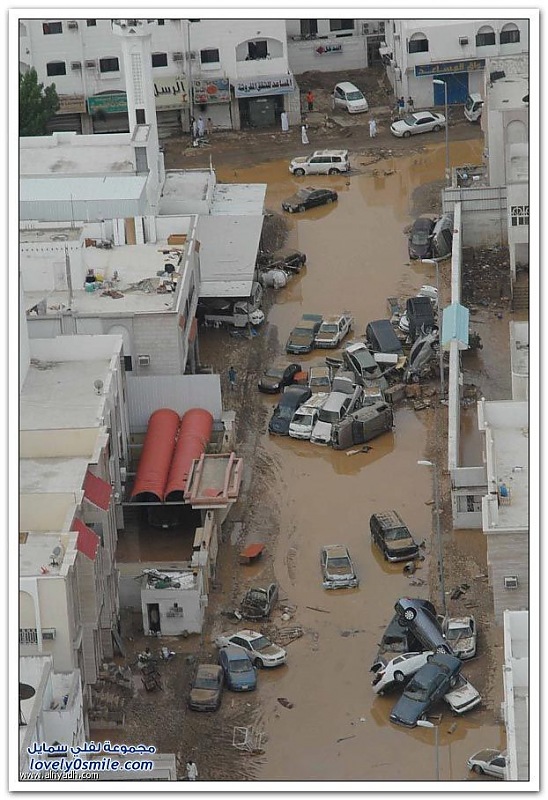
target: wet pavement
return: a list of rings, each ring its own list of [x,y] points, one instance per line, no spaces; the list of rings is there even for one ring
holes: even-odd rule
[[[259,725],[269,737],[265,755],[260,761],[254,780],[382,781],[433,780],[435,776],[434,731],[424,729],[404,730],[387,721],[395,697],[376,697],[371,690],[369,668],[398,596],[427,597],[431,544],[431,474],[415,463],[425,456],[427,433],[424,416],[408,408],[395,409],[395,431],[373,441],[371,452],[353,455],[286,438],[268,437],[265,423],[277,398],[261,398],[264,423],[257,442],[259,459],[270,464],[269,483],[255,500],[276,509],[279,532],[273,550],[273,570],[286,602],[298,607],[294,620],[306,634],[288,646],[288,666],[261,673]],[[411,196],[416,186],[441,179],[446,151],[441,144],[422,153],[375,164],[375,174],[356,164],[363,174],[295,178],[287,172],[287,160],[249,169],[216,170],[220,181],[268,182],[267,207],[279,211],[281,200],[303,185],[329,186],[339,193],[338,203],[289,217],[290,233],[287,244],[307,253],[307,267],[276,295],[263,336],[270,336],[280,355],[289,332],[302,313],[334,313],[349,310],[355,317],[355,335],[363,335],[367,322],[388,316],[386,298],[411,296],[423,283],[435,283],[435,274],[429,265],[408,264],[406,228],[411,222]],[[495,704],[486,696],[484,707],[458,719],[440,705],[440,771],[442,780],[468,780],[466,757],[482,747],[502,745]],[[396,508],[419,540],[426,539],[426,560],[415,575],[426,583],[414,588],[400,566],[386,564],[370,542],[368,521],[372,512]],[[359,589],[329,593],[322,589],[319,565],[320,546],[333,543],[348,545],[361,581]],[[451,163],[478,163],[481,159],[480,141],[452,143]],[[466,457],[479,464],[472,421],[467,421],[471,441]],[[325,350],[301,357],[303,365],[324,361]],[[277,700],[286,697],[294,706],[286,709]],[[477,547],[479,559],[485,558],[482,541]],[[466,535],[483,540],[480,531]]]

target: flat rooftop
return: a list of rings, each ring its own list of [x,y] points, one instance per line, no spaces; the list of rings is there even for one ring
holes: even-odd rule
[[[199,216],[197,235],[202,244],[200,252],[200,270],[201,276],[200,297],[248,297],[251,292],[256,261],[263,224],[263,215],[221,215],[215,216]]]
[[[158,292],[158,288],[165,283],[170,286],[171,281],[167,281],[156,274],[164,271],[166,263],[172,264],[176,271],[172,273],[175,283],[185,264],[185,245],[172,246],[161,242],[143,244],[127,245],[105,249],[93,247],[86,248],[86,265],[102,276],[109,285],[103,284],[103,288],[90,293],[80,288],[74,290],[71,309],[80,313],[92,315],[168,311],[172,311],[176,306],[177,292]],[[48,312],[58,312],[69,307],[69,291],[41,291],[23,292],[26,313],[42,300],[46,300]],[[116,292],[115,297],[108,293],[112,290]]]
[[[218,184],[215,187],[211,209],[211,214],[228,214],[239,215],[250,214],[254,215],[263,213],[267,184]]]
[[[53,458],[24,458],[19,460],[19,488],[21,492],[46,494],[51,493],[80,492],[82,489],[90,458],[78,457],[55,457]]]
[[[174,214],[227,215],[252,215],[263,214],[267,185],[262,183],[244,184],[217,184],[215,173],[208,170],[173,170],[166,173],[159,206],[160,215]]]
[[[76,175],[123,173],[135,173],[134,153],[129,134],[123,134],[125,141],[118,144],[106,143],[105,137],[95,135],[83,136],[76,134],[72,137],[64,134],[62,140],[54,136],[42,146],[32,146],[36,143],[24,140],[24,145],[20,147],[20,176],[61,175]]]
[[[68,567],[74,563],[76,552],[75,546],[77,534],[73,533],[60,535],[55,532],[50,533],[30,533],[26,542],[19,547],[19,577],[28,577],[46,575],[57,576],[66,574]],[[57,547],[61,549],[54,555],[53,550]],[[47,573],[43,573],[43,568],[47,568]]]
[[[512,373],[516,375],[525,376],[529,375],[529,322],[522,322],[510,321],[510,345],[511,365]]]
[[[529,94],[529,81],[527,76],[523,75],[514,75],[498,79],[488,88],[488,104],[489,110],[497,110],[501,111],[513,109],[528,109],[528,105],[523,102],[523,97]]]
[[[19,199],[20,203],[41,201],[45,202],[70,201],[74,202],[103,200],[107,201],[128,200],[138,201],[143,195],[146,186],[147,176],[118,174],[112,175],[76,175],[72,171],[67,175],[40,177],[21,177],[19,188]],[[91,161],[93,157],[89,152],[87,158]]]
[[[48,242],[73,241],[78,241],[83,234],[83,226],[71,227],[53,227],[28,229],[20,228],[19,235],[19,241],[20,245],[27,244],[32,244]]]

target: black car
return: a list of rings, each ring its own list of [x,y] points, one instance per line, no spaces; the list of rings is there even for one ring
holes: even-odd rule
[[[292,384],[296,374],[301,371],[301,365],[294,363],[285,368],[281,367],[280,368],[274,367],[265,371],[258,384],[258,388],[261,392],[274,394],[279,392],[286,386]]]
[[[326,189],[310,187],[307,187],[300,190],[296,193],[282,202],[282,208],[290,213],[305,211],[307,209],[335,202],[338,198],[338,193],[330,189]]]
[[[427,217],[419,217],[414,223],[409,234],[408,243],[408,251],[410,259],[419,259],[430,258],[432,255],[432,235],[435,225],[435,221]]]
[[[389,658],[396,655],[409,652],[417,652],[422,650],[422,644],[415,637],[412,632],[407,626],[402,624],[398,614],[394,614],[384,633],[380,642],[376,658],[374,663],[376,663],[380,657],[385,656]]]
[[[407,298],[406,305],[406,311],[409,327],[409,337],[413,343],[418,337],[432,330],[435,326],[435,320],[434,311],[431,300],[427,297],[419,296]]]
[[[306,263],[307,258],[306,254],[296,250],[278,251],[275,253],[260,252],[257,261],[257,267],[261,269],[276,268],[280,268],[294,272],[298,272]]]
[[[418,670],[410,681],[390,714],[390,721],[408,727],[415,727],[417,723],[425,714],[432,704],[444,697],[454,683],[460,670],[462,663],[456,656],[445,654],[435,654],[430,661]]]
[[[278,404],[274,410],[268,427],[269,433],[281,435],[289,435],[289,426],[294,413],[296,409],[310,398],[312,393],[309,387],[294,386],[290,386],[285,388]]]
[[[323,316],[316,314],[303,314],[301,320],[293,329],[290,334],[286,344],[286,352],[295,354],[308,353],[313,349],[315,337],[323,321]]]
[[[423,650],[434,650],[438,653],[453,654],[453,650],[446,639],[436,616],[435,608],[429,601],[412,598],[400,598],[395,605],[395,610],[400,619],[400,623],[411,631],[421,644]]]
[[[419,557],[419,548],[409,529],[400,516],[395,510],[372,513],[370,520],[370,530],[373,541],[379,548],[387,561],[393,562],[410,560]]]

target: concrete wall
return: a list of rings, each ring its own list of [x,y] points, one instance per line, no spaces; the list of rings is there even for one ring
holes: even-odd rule
[[[288,41],[288,55],[290,67],[295,74],[299,74],[309,71],[330,72],[334,71],[363,69],[367,67],[367,41],[365,37],[354,36],[346,38],[337,38],[328,34],[326,38],[303,41]],[[318,48],[325,48],[330,46],[342,46],[341,52],[318,54]],[[327,20],[318,20],[318,22],[327,22]]]
[[[488,187],[478,188],[452,187],[443,191],[442,201],[443,213],[452,212],[458,202],[461,206],[461,240],[462,246],[505,246],[508,241],[507,210],[507,192],[506,187]]]
[[[504,610],[516,610],[529,609],[529,532],[513,532],[500,532],[486,533],[489,580],[493,593],[495,617],[498,624],[502,623]],[[504,576],[517,576],[519,583],[517,589],[506,589],[504,585]]]
[[[205,609],[201,602],[202,590],[201,574],[199,572],[196,583],[196,588],[186,590],[180,589],[165,589],[143,588],[141,594],[143,622],[143,630],[148,634],[148,615],[147,604],[158,603],[160,615],[160,627],[162,635],[181,635],[185,630],[189,633],[201,633]],[[169,616],[176,602],[183,613],[175,616]]]
[[[41,645],[21,645],[19,649],[20,655],[50,654],[53,658],[54,668],[58,671],[69,671],[77,667],[72,645],[74,633],[70,627],[65,586],[65,581],[62,577],[48,576],[47,580],[37,577],[20,579],[19,608],[19,628],[36,628],[38,632],[38,642],[41,638],[41,631],[45,628],[54,628],[56,632],[55,640],[43,640]]]
[[[127,394],[130,428],[135,433],[145,431],[151,414],[157,409],[165,407],[174,409],[181,415],[191,408],[203,408],[209,411],[216,420],[220,419],[222,410],[222,401],[219,375],[187,375],[152,377],[136,377],[127,375]]]

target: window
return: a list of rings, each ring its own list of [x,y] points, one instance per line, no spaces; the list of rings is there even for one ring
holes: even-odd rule
[[[53,76],[66,75],[66,63],[63,61],[48,62],[46,66],[46,71],[48,76]]]
[[[137,124],[143,125],[146,124],[146,119],[145,110],[137,107],[136,112],[136,120]]]
[[[38,644],[37,629],[19,629],[19,645],[29,645]]]
[[[352,31],[354,28],[354,20],[344,19],[338,19],[330,20],[330,31],[348,30]]]
[[[158,18],[157,23],[159,26],[164,26],[165,24],[165,19],[159,19]]]
[[[476,35],[476,46],[478,47],[495,45],[495,32],[491,27],[487,26],[482,26],[478,31]]]
[[[210,49],[200,50],[200,59],[202,64],[213,63],[218,63],[220,59],[219,58],[219,49]]]
[[[429,46],[428,39],[421,33],[416,33],[418,34],[413,34],[411,38],[408,42],[408,52],[409,54],[429,51]]]
[[[99,60],[100,72],[102,73],[115,72],[119,71],[119,61],[117,57],[113,57],[111,58],[103,58]]]
[[[305,19],[300,21],[300,29],[301,37],[305,38],[312,37],[316,36],[318,32],[318,28],[317,19]]]
[[[267,41],[258,41],[254,42],[248,42],[248,55],[245,60],[255,60],[264,59],[268,57],[267,45]]]
[[[130,356],[124,356],[124,367],[126,372],[132,371],[132,357]]]
[[[152,53],[152,67],[162,67],[167,66],[168,60],[167,53]]]
[[[520,39],[520,32],[516,25],[511,23],[504,26],[500,34],[500,44],[519,43]]]
[[[95,27],[97,24],[97,20],[95,19],[87,19],[86,22],[87,27]]]
[[[58,34],[62,33],[62,24],[59,20],[58,22],[43,23],[42,28],[43,26],[43,34],[45,35],[54,34]]]
[[[515,227],[518,226],[529,225],[529,206],[523,205],[519,206],[511,206],[511,225]]]

